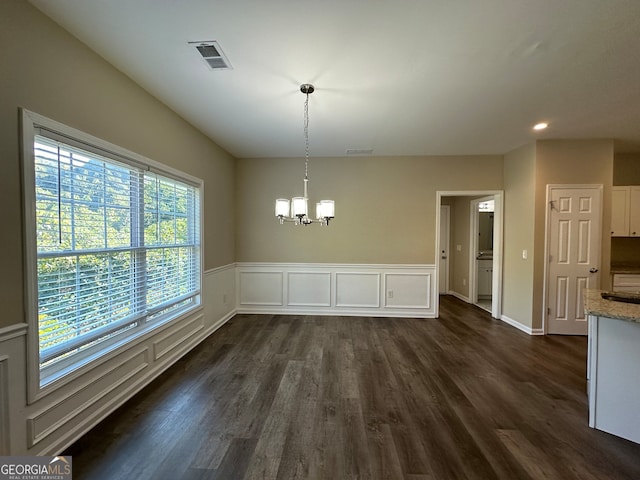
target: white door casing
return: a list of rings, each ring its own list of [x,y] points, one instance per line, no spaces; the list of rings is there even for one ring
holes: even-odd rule
[[[440,224],[439,243],[438,247],[439,255],[438,259],[439,265],[439,294],[447,294],[449,289],[449,265],[450,221],[450,205],[440,205]]]
[[[495,192],[489,196],[472,200],[470,210],[470,231],[469,298],[472,303],[478,303],[477,267],[478,267],[476,258],[478,253],[477,243],[479,223],[478,220],[478,206],[481,201],[494,200],[493,252],[491,280],[491,314],[493,318],[501,319],[502,313],[502,280],[503,258],[503,192]]]
[[[502,245],[503,225],[503,204],[504,192],[498,190],[491,191],[480,190],[476,191],[436,191],[436,229],[434,242],[436,259],[440,257],[439,243],[440,233],[440,218],[442,201],[442,197],[475,197],[493,195],[494,199],[494,252],[492,290],[492,317],[500,319],[502,314],[502,289],[503,249]],[[435,316],[438,317],[439,313],[439,300],[435,304]],[[440,277],[440,262],[436,260],[435,265],[437,266],[437,276]],[[470,289],[473,283],[473,278],[469,278]]]
[[[602,202],[602,185],[547,185],[547,214],[546,245],[548,258],[546,281],[546,331],[550,334],[588,335],[588,319],[584,311],[583,292],[584,288],[599,288],[600,282]]]

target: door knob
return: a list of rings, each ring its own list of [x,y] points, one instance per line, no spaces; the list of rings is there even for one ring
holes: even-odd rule
[[[598,272],[598,269],[594,267],[592,267],[589,271],[590,273],[594,273]]]

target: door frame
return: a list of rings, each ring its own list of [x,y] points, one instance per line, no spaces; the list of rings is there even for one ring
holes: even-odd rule
[[[438,294],[440,294],[440,276],[444,274],[445,294],[449,292],[450,282],[450,259],[451,255],[450,234],[450,205],[440,205],[439,214],[444,208],[447,212],[445,226],[446,230],[447,246],[447,255],[446,268],[445,272],[441,272],[437,275],[438,283]],[[443,231],[439,230],[437,240],[437,254],[436,259],[439,269],[440,261],[440,257],[442,254],[441,235]],[[440,229],[441,227],[442,217],[440,216],[438,220]]]
[[[503,226],[504,216],[503,212],[504,190],[464,190],[462,191],[436,191],[435,251],[435,255],[434,260],[438,259],[439,249],[440,227],[440,208],[443,197],[469,197],[494,196],[494,247],[492,287],[492,309],[491,314],[493,318],[501,319],[502,313],[502,291],[503,253]],[[439,285],[439,262],[435,261],[436,279],[436,285]],[[437,300],[435,304],[435,316],[439,317],[439,295],[436,295]],[[433,291],[438,292],[437,286]],[[469,285],[471,293],[472,285]],[[468,282],[472,282],[471,277]]]
[[[469,245],[469,298],[472,304],[478,304],[478,265],[477,261],[478,249],[479,221],[479,215],[478,208],[479,204],[490,200],[494,200],[494,237],[496,232],[495,223],[495,194],[470,200],[470,226],[469,230],[470,234]],[[494,293],[492,287],[492,312],[493,310],[493,297]],[[492,260],[494,271],[495,265]],[[494,247],[495,245],[495,237],[494,239]],[[492,286],[494,279],[492,278]]]
[[[591,189],[598,190],[600,195],[600,220],[601,224],[600,233],[600,283],[602,284],[603,275],[604,273],[602,267],[603,238],[604,194],[604,188],[603,184],[547,184],[546,188],[545,209],[545,230],[544,253],[544,260],[542,312],[542,329],[544,335],[548,335],[548,325],[547,318],[548,314],[549,288],[550,279],[549,278],[550,270],[549,266],[550,244],[551,209],[550,206],[552,190],[557,189]]]

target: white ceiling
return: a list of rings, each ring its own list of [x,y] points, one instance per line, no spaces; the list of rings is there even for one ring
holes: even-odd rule
[[[303,155],[302,119],[304,97],[298,86],[309,81],[317,88],[310,98],[310,139],[312,156],[344,156],[347,149],[373,149],[373,155],[501,154],[537,138],[615,138],[617,151],[640,151],[640,0],[134,0],[29,0],[42,11],[236,157],[290,157]],[[234,69],[224,71],[210,71],[188,41],[217,40]],[[532,124],[545,120],[551,124],[544,133],[532,133]]]

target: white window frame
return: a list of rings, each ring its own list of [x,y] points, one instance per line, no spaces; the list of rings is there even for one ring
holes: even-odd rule
[[[28,402],[32,403],[65,385],[142,340],[158,327],[179,321],[203,309],[201,297],[201,293],[197,295],[194,306],[177,314],[162,318],[135,329],[134,333],[112,342],[107,341],[103,346],[87,355],[83,355],[67,369],[63,370],[45,385],[41,385],[39,345],[38,294],[35,181],[35,162],[34,141],[39,132],[44,130],[49,134],[63,138],[65,143],[76,145],[120,162],[192,185],[199,190],[199,229],[200,233],[199,278],[200,289],[203,284],[204,259],[203,238],[203,210],[204,184],[202,180],[66,125],[25,109],[21,109],[21,149],[23,189],[24,272],[26,321],[28,325],[27,346]]]

